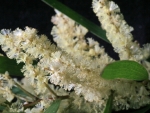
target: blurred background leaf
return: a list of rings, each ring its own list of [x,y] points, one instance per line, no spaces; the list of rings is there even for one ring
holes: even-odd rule
[[[23,76],[23,73],[19,70],[22,68],[23,64],[24,63],[17,64],[15,60],[14,59],[10,59],[4,56],[0,56],[0,73],[5,73],[7,70],[12,77],[15,76],[15,77],[18,76]]]
[[[108,101],[107,99],[107,103],[103,113],[112,113],[112,109],[113,101],[113,93],[112,91],[111,96],[110,94]]]
[[[57,113],[58,109],[60,105],[61,101],[59,98],[58,100],[56,100],[48,107],[44,113]]]

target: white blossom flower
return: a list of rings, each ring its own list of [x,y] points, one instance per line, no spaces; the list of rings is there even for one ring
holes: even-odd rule
[[[86,40],[85,36],[88,30],[82,26],[78,24],[60,12],[56,10],[56,15],[52,17],[52,21],[55,25],[53,28],[51,33],[58,47],[50,43],[50,42],[46,36],[42,35],[41,36],[37,35],[37,30],[32,28],[26,27],[24,31],[18,28],[14,31],[3,29],[0,35],[0,44],[3,50],[10,59],[16,59],[18,64],[22,62],[25,64],[21,70],[25,76],[21,82],[17,81],[18,84],[32,95],[33,95],[37,98],[33,99],[27,97],[29,100],[21,99],[24,97],[19,98],[23,101],[23,103],[33,102],[35,99],[39,99],[38,103],[32,108],[24,109],[21,102],[21,107],[12,107],[8,110],[13,111],[23,111],[26,113],[40,113],[44,112],[46,108],[48,108],[55,99],[60,98],[64,96],[69,97],[61,102],[58,112],[63,113],[63,112],[68,113],[71,111],[75,112],[79,110],[87,113],[91,113],[96,112],[101,113],[105,107],[112,90],[114,91],[113,108],[114,110],[135,109],[139,108],[148,104],[150,104],[150,100],[149,96],[150,92],[150,83],[145,83],[133,81],[117,79],[118,80],[105,80],[100,76],[105,66],[110,63],[116,61],[106,54],[104,47],[100,47],[99,43],[91,38],[87,38]],[[102,28],[106,30],[106,34],[113,47],[115,52],[119,53],[120,60],[133,60],[138,62],[142,64],[147,70],[150,76],[150,63],[145,60],[150,56],[150,44],[145,44],[142,49],[137,42],[133,42],[133,38],[131,32],[134,29],[127,24],[120,13],[120,9],[114,2],[105,0],[93,0],[93,9],[102,24]],[[14,86],[14,82],[9,76],[8,71],[4,74],[0,74],[0,96],[5,98],[2,102],[6,100],[11,102],[14,96],[19,97],[11,92],[11,88]]]

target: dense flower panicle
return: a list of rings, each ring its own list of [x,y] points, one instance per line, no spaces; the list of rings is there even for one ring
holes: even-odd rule
[[[133,95],[136,95],[137,90],[135,86],[140,86],[143,84],[138,84],[136,83],[132,84],[130,82],[126,81],[122,81],[118,83],[118,81],[108,82],[110,81],[105,82],[99,81],[94,80],[94,76],[91,74],[95,73],[93,74],[96,75],[95,71],[96,72],[98,68],[94,68],[94,72],[90,73],[88,71],[88,75],[90,75],[90,76],[86,76],[85,71],[81,72],[82,71],[78,71],[78,75],[77,75],[82,83],[76,85],[74,84],[70,84],[70,86],[74,87],[74,89],[77,94],[81,94],[84,95],[85,99],[89,101],[95,101],[100,100],[101,97],[97,99],[98,94],[94,95],[98,89],[94,88],[96,90],[92,91],[93,90],[89,88],[94,84],[97,85],[99,84],[100,87],[105,86],[112,87],[111,88],[111,89],[116,91],[116,99],[120,96],[120,100],[114,100],[114,109],[118,110],[123,109],[135,108],[139,108],[142,104],[138,104],[139,102],[143,100],[139,100],[136,104],[136,105],[131,102],[130,106],[127,102],[133,101],[133,99],[134,98],[127,98],[129,97],[127,96],[132,95],[128,93],[134,91]],[[86,39],[82,38],[78,38],[75,34],[75,37],[70,29],[74,29],[75,23],[71,24],[66,24],[73,20],[64,18],[63,16],[60,12],[56,12],[57,14],[53,19],[52,21],[55,25],[51,33],[54,37],[54,41],[57,43],[60,48],[70,54],[73,54],[72,58],[76,58],[81,57],[82,60],[81,63],[78,60],[78,64],[82,65],[87,61],[82,59],[87,59],[88,63],[90,64],[90,59],[86,58],[89,56],[95,56],[99,54],[94,54],[94,53],[96,49],[91,50],[88,48],[93,47],[98,48],[97,50],[102,52],[104,53],[102,48],[98,47],[97,47],[97,43],[90,38],[88,38],[88,41],[89,45],[85,43],[80,44],[80,47],[75,45],[80,43],[78,41],[74,44],[70,43],[78,40],[83,40],[82,42],[86,42],[84,41]],[[128,26],[124,20],[122,15],[117,15],[114,17],[112,17],[112,21],[114,22],[111,26],[104,25],[109,32],[110,29],[112,33],[110,33],[111,37],[110,39],[112,43],[112,44],[117,47],[114,47],[117,52],[120,53],[120,59],[125,59],[139,61],[148,58],[149,54],[148,53],[147,55],[145,51],[149,52],[149,44],[148,46],[144,48],[140,48],[138,44],[136,42],[132,42],[132,36],[130,32],[134,29]],[[101,4],[97,5],[97,1],[96,0],[92,2],[95,3],[93,7],[101,14],[100,8],[103,8],[103,4],[106,10],[107,10],[105,6],[110,6],[110,9],[111,13],[115,14],[115,12],[119,12],[120,10],[118,6],[112,2],[108,3],[107,1],[101,0]],[[119,38],[115,39],[115,35],[111,34],[113,33],[113,27],[117,30],[120,30],[120,34],[118,33]],[[106,25],[108,20],[109,21],[110,15],[108,16],[103,16],[102,14],[101,18],[103,22],[104,21]],[[86,81],[87,85],[83,85],[84,83],[85,79],[91,80],[96,83],[92,83],[88,86],[89,82]],[[61,26],[63,22],[65,26],[64,32],[63,30],[62,32]],[[103,65],[104,65],[104,67],[106,62],[99,62],[100,66]],[[51,78],[56,78],[56,76],[59,76],[58,72],[55,76],[55,77],[51,76]],[[106,94],[109,94],[107,88],[105,87]],[[86,67],[89,68],[90,66],[87,64],[82,67]],[[127,93],[123,93],[123,90],[126,90]],[[144,97],[146,98],[148,94],[143,94],[145,95]],[[134,99],[136,98],[140,98],[140,96],[136,96]],[[149,99],[144,103],[149,103]],[[95,61],[91,60],[96,64],[97,59]],[[117,28],[116,26],[115,28],[113,24],[116,24]],[[101,13],[107,14],[108,13],[104,12]],[[119,45],[118,42],[122,42]],[[79,52],[82,55],[78,55]],[[82,66],[79,66],[81,70]],[[61,80],[64,78],[58,78]],[[86,90],[88,89],[90,90],[89,92]],[[90,95],[91,92],[95,92]],[[143,53],[145,53],[146,54],[144,56]],[[109,84],[115,84],[113,85],[109,86],[111,85]],[[119,105],[122,106],[118,108]],[[93,100],[91,97],[94,97]],[[55,21],[53,20],[57,20],[57,22]],[[65,43],[61,42],[65,41]],[[100,55],[104,56],[104,54]],[[107,58],[106,54],[105,58]],[[131,84],[131,88],[129,88]],[[69,77],[66,78],[69,79]],[[97,81],[98,84],[96,84]],[[78,53],[76,54],[73,53]],[[98,91],[101,92],[103,91]]]
[[[145,60],[145,61],[142,62],[143,66],[147,69],[149,76],[149,81],[150,79],[150,63],[149,62]]]
[[[5,51],[8,57],[12,59],[13,58],[15,58],[18,62],[18,63],[22,62],[31,64],[31,60],[32,61],[37,58],[41,58],[41,57],[46,55],[50,55],[52,51],[56,50],[55,49],[54,45],[52,45],[49,41],[46,36],[42,35],[39,37],[40,36],[36,35],[37,31],[35,29],[31,29],[28,27],[26,27],[25,31],[24,31],[20,29],[19,28],[12,32],[9,30],[5,30],[5,29],[0,32],[2,33],[0,43],[2,46],[3,51]],[[42,41],[42,45],[41,43]]]
[[[147,104],[150,103],[150,99],[146,97],[148,97],[149,93],[149,89],[146,89],[144,84],[131,81],[121,80],[120,81],[116,80],[110,81],[102,79],[100,75],[104,67],[109,63],[114,61],[104,52],[104,48],[100,47],[97,42],[90,38],[88,38],[88,45],[86,42],[86,49],[92,48],[95,52],[97,49],[97,54],[89,54],[83,49],[77,49],[72,46],[65,46],[62,43],[62,50],[55,47],[48,42],[45,36],[39,38],[39,37],[34,30],[27,27],[25,31],[18,29],[12,33],[10,32],[6,36],[3,32],[1,44],[2,42],[5,47],[4,49],[9,57],[8,53],[12,52],[14,48],[18,48],[18,55],[14,57],[17,61],[26,63],[25,64],[22,70],[26,79],[31,86],[26,86],[23,84],[24,89],[30,88],[26,91],[34,90],[32,94],[40,98],[44,101],[49,100],[48,102],[49,104],[52,100],[47,99],[50,98],[54,99],[57,97],[53,93],[49,93],[47,88],[44,84],[48,84],[48,80],[55,85],[59,85],[66,90],[71,91],[69,90],[74,90],[76,96],[72,97],[76,105],[73,104],[72,106],[81,108],[83,105],[83,101],[79,101],[79,103],[76,103],[76,97],[80,98],[79,99],[88,101],[90,103],[86,105],[95,108],[90,111],[93,112],[93,110],[98,112],[102,111],[112,90],[115,90],[113,109],[117,110],[133,108],[138,108]],[[26,40],[20,41],[21,42],[28,43],[28,46],[23,44],[18,43],[18,40],[15,40],[17,30],[22,33],[18,33],[22,40],[25,36],[30,37]],[[72,49],[76,53],[82,53],[74,56],[73,57],[73,53],[64,48]],[[26,55],[26,58],[31,59],[29,63],[24,57],[22,59],[22,53]],[[33,111],[39,109],[36,107],[32,109],[28,109],[25,111]],[[37,60],[36,64],[33,65],[33,60]],[[7,43],[7,39],[9,43],[11,39],[11,44]],[[142,99],[137,100],[137,98],[141,98],[142,94]],[[30,38],[34,36],[34,40]],[[82,40],[86,40],[83,38],[82,36]],[[41,40],[44,43],[40,43]],[[91,57],[95,55],[95,58]],[[143,103],[143,99],[146,100]],[[82,110],[87,110],[85,109],[79,109]],[[93,48],[98,48],[94,50]],[[59,38],[63,38],[62,36]],[[145,49],[147,51],[149,50]],[[100,55],[100,57],[97,56]],[[91,107],[88,108],[91,109]],[[14,35],[15,32],[15,37]],[[66,41],[68,44],[67,40]],[[70,97],[71,99],[71,94]]]
[[[44,91],[46,91],[45,86],[43,86],[44,83],[42,82],[46,82],[47,84],[48,80],[46,76],[45,78],[45,75],[48,74],[43,71],[38,67],[31,65],[33,64],[33,60],[41,59],[43,56],[46,57],[50,57],[51,52],[55,50],[55,47],[49,41],[46,36],[43,35],[39,37],[36,33],[38,32],[34,29],[31,29],[27,27],[26,27],[25,31],[24,31],[20,29],[16,29],[16,30],[12,32],[8,30],[2,30],[3,35],[1,38],[0,43],[2,44],[2,48],[6,53],[9,58],[14,58],[16,59],[18,63],[23,62],[27,65],[25,65],[23,66],[22,73],[23,71],[25,76],[30,78],[30,84],[37,87],[38,85],[37,93],[41,93]],[[17,55],[16,53],[17,50]],[[41,81],[42,80],[44,81]]]
[[[49,58],[52,52],[57,50],[57,48],[49,42],[48,38],[47,37],[43,35],[39,37],[36,33],[38,32],[34,29],[33,29],[26,27],[25,31],[24,31],[20,29],[16,29],[16,30],[12,32],[9,30],[2,30],[1,33],[2,33],[1,36],[0,43],[2,47],[3,51],[5,51],[8,57],[12,59],[12,58],[16,59],[18,63],[23,62],[25,63],[22,70],[26,79],[26,83],[28,83],[28,86],[24,84],[19,84],[28,91],[32,91],[32,94],[39,98],[43,100],[48,100],[47,104],[48,106],[50,101],[51,103],[55,97],[54,94],[49,92],[45,85],[46,84],[48,84],[48,77],[45,76],[49,73],[47,73],[43,70],[42,69],[44,68],[40,68],[35,64],[38,64],[38,60],[44,58]],[[5,94],[5,96],[8,96],[6,93],[8,92],[9,93],[8,91],[3,91]],[[6,99],[9,101],[10,101],[14,98],[8,100],[8,98]],[[10,98],[11,94],[9,94],[9,98]],[[52,100],[51,100],[47,98],[52,98]]]
[[[131,31],[133,31],[133,28],[127,25],[127,24],[123,18],[122,13],[121,15],[119,7],[112,1],[104,0],[93,0],[93,7],[94,11],[98,17],[102,25],[102,28],[106,30],[106,34],[109,40],[112,44],[112,47],[113,45],[115,51],[120,54],[119,55],[121,60],[126,60],[124,59],[139,61],[145,59],[149,56],[149,53],[146,54],[145,51],[146,48],[143,49],[138,46],[140,45],[136,42],[132,42],[133,38]],[[149,44],[148,46],[147,44],[148,48],[150,48]],[[144,55],[143,52],[144,52],[145,53]]]
[[[11,102],[15,95],[20,100],[23,100],[12,104],[8,110],[12,112],[19,112],[23,111],[26,113],[40,113],[44,112],[47,107],[56,99],[62,96],[68,96],[68,98],[62,100],[59,108],[58,113],[74,113],[79,112],[92,113],[96,112],[99,113],[103,112],[107,102],[112,90],[114,91],[113,107],[114,111],[128,109],[132,108],[137,109],[150,103],[150,83],[145,81],[146,83],[139,82],[119,79],[115,80],[105,80],[100,76],[105,66],[110,63],[116,61],[106,54],[104,47],[100,47],[98,42],[95,41],[91,38],[85,38],[85,34],[89,31],[87,29],[80,25],[58,11],[56,10],[56,15],[52,17],[52,21],[55,25],[52,30],[51,34],[54,36],[54,40],[57,44],[57,48],[55,45],[51,44],[47,37],[43,35],[39,36],[36,30],[32,28],[26,27],[24,31],[18,28],[14,31],[3,29],[0,35],[0,44],[3,50],[10,59],[16,59],[18,63],[22,62],[25,64],[21,70],[24,74],[24,78],[20,81],[16,81],[25,90],[31,93],[32,97],[34,94],[35,98],[34,99],[22,97],[19,97],[11,92],[11,88],[18,85],[15,85],[13,80],[9,78],[8,72],[0,75],[0,97],[4,97],[7,101]],[[149,57],[150,49],[150,44],[145,44],[141,49],[138,43],[132,41],[133,39],[131,32],[133,28],[127,25],[120,13],[120,9],[114,2],[105,0],[93,0],[93,7],[94,11],[99,18],[100,22],[102,23],[102,27],[106,30],[108,39],[109,39],[113,46],[115,51],[119,53],[120,60],[128,59],[126,60],[134,60],[141,63],[147,70],[150,74],[150,63],[145,60]],[[35,106],[32,108],[23,108],[37,98],[39,99]],[[25,103],[20,103],[23,101]]]
[[[141,95],[134,97],[135,96],[137,91],[140,91],[139,94],[143,94],[144,99],[148,96],[148,93],[144,93],[142,93],[148,91],[146,89],[142,90],[143,88],[139,89],[142,85],[143,84],[134,82],[126,81],[121,81],[119,82],[118,80],[110,81],[103,80],[100,76],[100,74],[102,70],[103,69],[99,67],[105,67],[105,65],[111,61],[105,53],[104,55],[99,58],[93,59],[90,57],[83,54],[84,55],[80,57],[78,56],[74,57],[67,51],[62,51],[58,50],[58,51],[54,50],[56,51],[50,53],[48,52],[44,52],[46,53],[42,57],[38,55],[39,56],[33,54],[32,57],[37,59],[38,56],[39,62],[35,66],[31,64],[28,63],[23,67],[22,72],[24,72],[24,76],[28,79],[30,84],[33,88],[35,92],[35,94],[46,94],[47,90],[43,83],[48,83],[48,78],[54,85],[59,85],[65,89],[65,90],[69,90],[74,89],[76,94],[80,96],[81,95],[83,95],[83,98],[88,101],[92,103],[93,102],[95,103],[94,106],[104,106],[110,94],[110,90],[114,90],[116,93],[114,101],[114,106],[113,104],[115,110],[134,108],[135,106],[134,102],[132,106],[132,102],[129,106],[127,102],[128,101],[129,102],[133,101],[141,96]],[[148,98],[147,101],[143,104],[141,104],[137,105],[137,103],[139,103],[144,100],[141,99],[136,103],[136,108],[140,108],[139,107],[147,104],[150,100]],[[96,42],[95,42],[90,39],[88,39],[90,43],[89,42],[89,46],[93,46]],[[31,54],[31,53],[27,51],[25,51],[30,58]],[[34,51],[38,51],[37,47],[33,47]],[[102,53],[104,52],[103,48],[102,50],[101,48]],[[117,107],[118,105],[123,106],[121,107]],[[48,50],[46,50],[44,48],[43,52]],[[126,93],[122,91],[125,89]],[[99,60],[103,58],[103,61]],[[45,98],[42,95],[41,98]],[[130,96],[135,98],[129,98]],[[32,46],[32,44],[28,46]],[[138,88],[135,86],[139,86]]]
[[[69,18],[58,11],[56,9],[56,15],[52,17],[52,21],[55,25],[52,30],[51,32],[52,36],[53,34],[54,40],[61,49],[67,53],[71,55],[71,57],[73,57],[75,64],[81,68],[81,67],[85,68],[86,66],[89,70],[89,68],[97,69],[95,68],[100,67],[99,70],[99,74],[103,70],[104,66],[111,62],[115,61],[107,55],[103,47],[99,47],[99,43],[95,41],[91,38],[87,38],[87,43],[84,36],[87,32],[87,31],[83,26],[79,25]],[[62,29],[61,25],[65,26],[66,29]],[[92,57],[94,57],[94,63]],[[101,65],[98,64],[103,64]],[[70,24],[71,23],[73,24]]]
[[[12,79],[10,79],[9,74],[8,72],[5,72],[5,74],[0,74],[0,95],[2,95],[4,99],[10,102],[11,102],[14,97],[14,95],[11,90],[14,85],[14,83]]]
[[[52,36],[53,34],[54,40],[60,48],[68,53],[73,55],[74,57],[74,53],[75,51],[78,56],[79,54],[91,56],[96,56],[100,54],[101,54],[99,50],[104,49],[99,47],[99,43],[95,41],[90,38],[88,38],[88,43],[86,43],[85,37],[84,37],[88,30],[82,26],[80,25],[79,25],[69,18],[56,10],[56,15],[52,17],[52,21],[55,25],[52,30],[51,32]],[[64,28],[65,26],[65,29],[62,29],[62,25],[61,27],[62,24]],[[56,19],[57,21],[57,22],[55,21]],[[89,42],[89,46],[88,44]]]
[[[143,54],[142,52],[144,59],[145,59],[149,58],[150,54],[149,55],[150,51],[150,44],[148,43],[144,45],[143,46],[142,50]]]

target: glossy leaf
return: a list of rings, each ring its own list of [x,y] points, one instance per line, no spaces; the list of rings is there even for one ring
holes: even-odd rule
[[[120,61],[118,61],[108,64],[104,69],[101,75],[103,77],[101,78],[108,79],[122,79],[137,80],[137,81],[146,80],[148,79],[148,73],[146,69],[140,64],[134,61],[124,60]]]
[[[61,102],[61,100],[55,100],[49,107],[49,109],[48,107],[44,113],[57,113],[59,107]]]
[[[4,56],[0,56],[0,73],[5,73],[7,70],[12,77],[12,75],[17,76],[23,76],[22,72],[19,70],[22,68],[23,64],[17,64],[15,60],[11,59],[8,58]]]
[[[103,113],[111,113],[112,111],[113,98],[113,93],[109,96],[109,100],[108,98],[107,103]]]
[[[52,7],[53,7],[53,8],[58,10],[72,19],[86,28],[92,33],[103,40],[109,43],[110,43],[106,37],[106,33],[103,29],[87,19],[82,16],[68,7],[59,2],[60,1],[54,0],[41,0],[44,2],[48,5]]]

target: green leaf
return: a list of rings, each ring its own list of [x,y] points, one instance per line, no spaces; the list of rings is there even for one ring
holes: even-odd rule
[[[12,89],[11,89],[14,94],[19,95],[26,96],[26,95],[20,88],[16,87],[13,86]]]
[[[0,111],[4,110],[6,107],[7,106],[0,105]]]
[[[108,101],[107,99],[107,103],[103,113],[111,113],[112,111],[113,98],[113,93],[111,93],[111,96],[110,94]]]
[[[106,33],[103,29],[87,19],[82,16],[68,7],[59,2],[60,1],[54,0],[41,0],[44,2],[48,5],[58,10],[72,19],[86,28],[92,33],[103,40],[109,43],[110,43],[106,37]]]
[[[118,61],[108,64],[104,69],[101,75],[103,77],[101,78],[108,79],[124,79],[135,80],[140,81],[148,79],[148,73],[146,69],[140,64],[134,61],[124,60],[120,61]]]
[[[34,99],[34,98],[38,98],[36,96],[26,90],[20,85],[16,82],[15,81],[15,85],[18,87],[12,87],[12,92],[19,95],[26,96],[27,95]]]
[[[48,107],[44,113],[57,113],[57,111],[60,105],[61,101],[60,99],[56,100],[49,106],[49,109]]]
[[[0,56],[0,73],[5,73],[7,70],[12,77],[12,75],[15,76],[23,76],[23,73],[19,70],[22,68],[23,64],[17,64],[15,60],[14,59],[10,59],[4,56]]]

